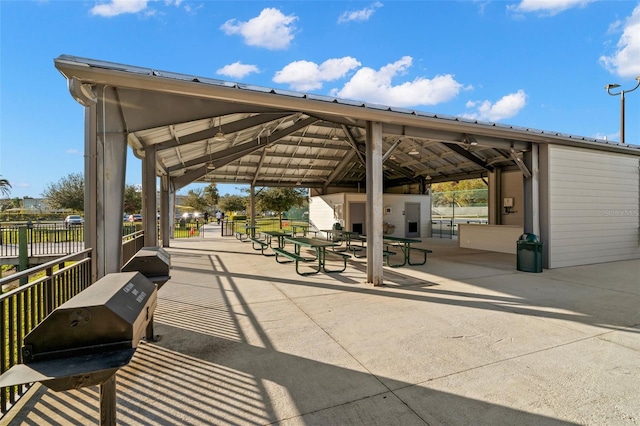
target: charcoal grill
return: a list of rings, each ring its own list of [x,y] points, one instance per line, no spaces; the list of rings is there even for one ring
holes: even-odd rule
[[[157,284],[159,289],[170,279],[169,272],[171,266],[169,253],[161,247],[150,246],[141,248],[121,269],[122,272],[127,272],[136,271],[140,272],[151,281]]]
[[[121,269],[122,272],[127,272],[136,271],[140,272],[151,281],[158,285],[159,290],[170,278],[169,274],[170,266],[170,255],[167,251],[160,247],[154,246],[148,246],[140,249]],[[150,342],[156,342],[160,340],[160,336],[154,334],[154,322],[152,317],[147,326],[146,333],[146,339]]]
[[[14,366],[0,376],[0,387],[39,382],[56,392],[100,384],[100,402],[101,424],[115,424],[115,374],[118,369],[129,363],[153,315],[157,302],[157,286],[139,272],[122,272],[107,275],[57,308],[29,333],[25,336],[21,350],[23,363]]]

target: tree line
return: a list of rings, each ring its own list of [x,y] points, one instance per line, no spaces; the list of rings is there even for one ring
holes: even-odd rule
[[[220,196],[215,182],[203,188],[190,189],[181,201],[181,205],[192,208],[197,211],[213,213],[218,210],[225,212],[243,212],[249,209],[249,196],[232,194]],[[67,209],[79,212],[84,212],[84,176],[80,173],[71,173],[61,178],[58,182],[49,183],[41,195],[45,198],[52,209]],[[282,220],[282,213],[296,206],[303,206],[307,201],[305,190],[298,188],[262,188],[256,192],[256,210],[260,212],[272,211],[277,213]],[[136,186],[126,184],[124,192],[123,212],[133,213],[142,211],[142,195]],[[6,196],[10,194],[11,185],[7,179],[0,179],[0,192]]]

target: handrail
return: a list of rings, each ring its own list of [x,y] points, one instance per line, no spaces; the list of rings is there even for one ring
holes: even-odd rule
[[[61,257],[56,259],[20,272],[16,272],[10,276],[0,279],[0,288],[5,285],[20,279],[28,277],[28,276],[53,267],[62,263],[75,260],[78,258],[87,258],[86,254],[91,253],[93,249],[89,248],[78,252]],[[4,299],[4,298],[9,295],[34,283],[29,283],[16,289],[7,292],[0,295],[0,301]]]
[[[26,282],[18,287],[0,295],[0,368],[0,374],[4,373],[13,366],[21,362],[21,347],[25,336],[32,330],[48,315],[59,306],[92,284],[92,264],[91,259],[92,249],[89,248],[73,254],[62,257],[0,279],[0,286],[15,282]],[[0,388],[0,416],[3,416],[28,389],[32,385],[20,385]],[[30,276],[34,280],[27,282]],[[65,265],[66,261],[72,263]]]
[[[144,245],[144,231],[140,230],[126,235],[122,237],[121,267],[125,265]]]

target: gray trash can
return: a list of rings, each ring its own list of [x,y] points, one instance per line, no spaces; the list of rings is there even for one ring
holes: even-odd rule
[[[539,273],[543,271],[542,263],[542,257],[543,243],[539,241],[538,237],[534,234],[524,233],[517,242],[517,271]]]

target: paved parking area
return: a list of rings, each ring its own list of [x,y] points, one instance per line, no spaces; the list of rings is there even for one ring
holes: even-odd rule
[[[566,425],[634,425],[640,422],[640,260],[544,271],[540,274],[516,272],[514,255],[459,249],[455,240],[425,239],[423,245],[435,251],[424,266],[385,270],[385,287],[367,287],[364,260],[352,260],[344,273],[300,277],[292,265],[282,265],[232,237],[221,238],[213,231],[200,238],[171,241],[172,279],[160,290],[154,330],[163,337],[159,342],[141,344],[131,364],[117,373],[118,423],[129,425],[498,425]],[[37,385],[10,424],[98,424],[98,387],[55,393]]]

